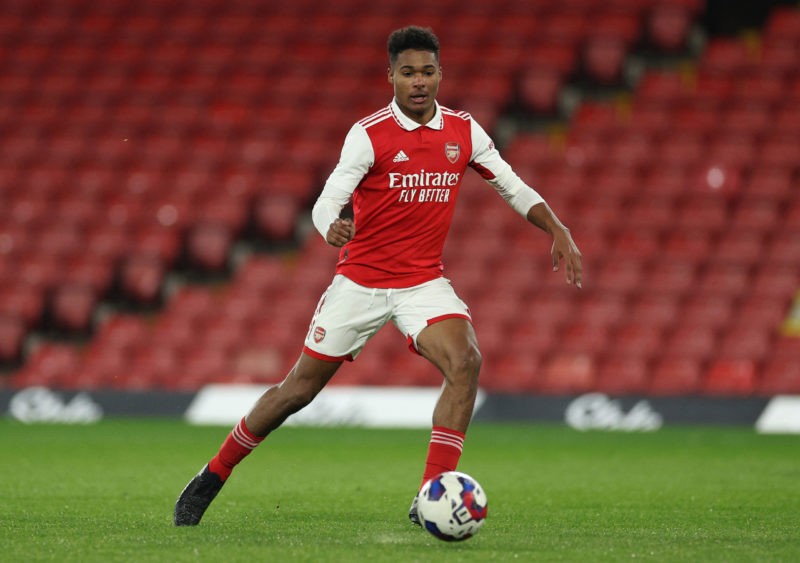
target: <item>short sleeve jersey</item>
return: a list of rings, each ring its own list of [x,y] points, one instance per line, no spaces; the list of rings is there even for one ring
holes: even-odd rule
[[[437,105],[434,119],[421,127],[402,114],[395,102],[387,107],[361,120],[353,126],[345,142],[342,158],[326,184],[320,199],[335,193],[341,206],[341,193],[351,193],[357,235],[341,249],[336,271],[363,286],[380,288],[413,286],[443,276],[442,252],[466,169],[470,166],[495,185],[497,170],[514,179],[495,186],[507,200],[512,199],[522,186],[528,190],[520,211],[524,213],[534,203],[541,201],[541,197],[522,183],[499,156],[490,139],[466,112],[454,111]]]

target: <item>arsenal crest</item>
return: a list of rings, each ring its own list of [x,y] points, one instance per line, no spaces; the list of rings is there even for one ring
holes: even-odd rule
[[[313,338],[316,343],[320,342],[324,339],[326,334],[326,330],[322,327],[316,327],[313,334]]]
[[[445,154],[447,158],[450,163],[455,164],[458,160],[460,156],[460,144],[453,142],[449,142],[445,144]]]

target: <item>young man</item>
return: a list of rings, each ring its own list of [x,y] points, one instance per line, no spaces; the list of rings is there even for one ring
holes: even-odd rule
[[[581,256],[567,228],[562,225],[539,194],[525,184],[502,159],[487,135],[469,114],[440,107],[435,99],[442,76],[438,38],[429,30],[413,26],[393,31],[388,40],[389,59],[388,82],[393,85],[394,97],[390,105],[354,124],[345,139],[340,159],[312,210],[313,223],[329,244],[342,248],[334,279],[318,303],[301,356],[282,383],[267,390],[228,436],[215,456],[185,488],[175,505],[175,525],[196,525],[237,464],[288,417],[310,403],[344,362],[354,360],[369,338],[390,320],[407,336],[410,346],[442,371],[444,383],[432,417],[432,431],[421,485],[440,472],[456,469],[476,397],[481,357],[467,306],[458,297],[443,274],[442,251],[464,173],[469,165],[488,181],[515,211],[552,236],[553,270],[564,260],[567,282],[581,288]],[[354,220],[340,218],[341,209],[352,200]],[[415,496],[408,517],[418,525]]]

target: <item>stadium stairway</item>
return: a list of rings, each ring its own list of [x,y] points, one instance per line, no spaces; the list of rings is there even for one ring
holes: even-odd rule
[[[386,103],[384,40],[389,30],[408,22],[433,26],[443,41],[442,103],[467,109],[504,144],[503,152],[518,172],[540,190],[572,229],[587,261],[584,290],[578,294],[550,269],[546,240],[517,218],[476,174],[466,178],[445,259],[448,274],[473,311],[485,361],[483,386],[502,392],[744,395],[800,392],[800,340],[782,328],[800,284],[800,138],[800,10],[776,7],[761,30],[734,37],[712,37],[701,51],[696,46],[704,8],[702,0],[575,0],[483,3],[445,0],[420,8],[396,1],[343,0],[327,7],[305,0],[267,9],[244,0],[177,2],[3,0],[0,15],[0,359],[3,386],[45,385],[67,389],[196,389],[208,382],[277,382],[297,357],[316,299],[330,279],[336,254],[307,229],[307,213],[353,119]],[[388,327],[334,381],[339,384],[438,384],[439,377],[425,361],[405,350],[403,335]]]

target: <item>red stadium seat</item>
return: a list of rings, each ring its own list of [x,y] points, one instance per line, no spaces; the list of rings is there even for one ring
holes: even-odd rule
[[[757,231],[743,231],[733,231],[726,234],[720,239],[714,252],[714,259],[725,264],[738,264],[744,266],[751,266],[761,259],[764,253],[764,237]]]
[[[734,212],[731,221],[730,228],[735,231],[742,231],[743,235],[739,239],[740,244],[747,240],[749,244],[757,245],[761,251],[762,242],[760,234],[768,232],[780,221],[780,209],[777,202],[761,198],[749,197],[740,199],[738,207]],[[729,234],[727,240],[734,240]]]
[[[767,263],[783,266],[800,266],[800,228],[789,226],[782,229],[775,229],[772,234],[772,238],[765,249]]]
[[[270,241],[284,241],[291,240],[294,234],[301,207],[299,200],[295,197],[287,195],[280,195],[276,193],[267,195],[257,200],[254,211],[255,223],[260,233]]]
[[[800,269],[796,265],[785,267],[769,267],[762,270],[757,273],[754,278],[751,285],[751,295],[763,297],[781,297],[788,298],[797,292],[800,287]]]
[[[766,331],[773,330],[780,325],[789,312],[789,296],[775,295],[748,295],[740,304],[737,311],[737,325],[756,328]]]
[[[627,54],[627,47],[624,39],[614,36],[588,38],[582,56],[582,63],[586,74],[591,81],[602,86],[618,85],[622,82],[624,65]]]
[[[639,357],[623,356],[610,357],[600,364],[595,383],[596,389],[602,392],[614,395],[641,394],[646,392],[648,383],[648,367],[646,361]]]
[[[683,202],[675,219],[674,228],[684,231],[696,231],[710,233],[718,232],[727,225],[729,211],[727,201],[723,198],[711,193],[693,194]]]
[[[710,41],[706,47],[701,59],[701,68],[706,71],[732,76],[747,69],[749,62],[749,57],[745,43],[737,39],[717,38]]]
[[[637,85],[636,94],[637,101],[645,103],[651,103],[662,110],[662,114],[665,114],[664,109],[678,100],[685,93],[688,81],[685,76],[680,73],[671,70],[649,69],[645,73]]]
[[[681,323],[667,339],[664,352],[667,357],[693,359],[699,361],[705,361],[712,357],[716,350],[717,343],[716,332],[714,328],[706,326],[694,326]]]
[[[147,306],[155,305],[160,301],[166,274],[165,265],[158,256],[146,253],[130,254],[121,265],[120,276],[120,289],[125,298],[137,304]]]
[[[655,365],[648,389],[649,394],[660,396],[687,396],[696,394],[699,388],[702,375],[701,364],[695,359],[679,357],[669,357],[661,360]]]
[[[777,6],[770,11],[764,30],[765,36],[771,39],[782,39],[791,42],[796,42],[799,35],[800,37],[800,11],[796,7],[788,6]]]
[[[192,266],[204,272],[212,272],[221,273],[227,270],[229,263],[229,256],[233,242],[233,235],[226,225],[218,223],[201,223],[192,227],[187,234],[186,245],[187,258]]]
[[[23,368],[12,376],[12,386],[19,388],[37,386],[43,386],[57,389],[67,386],[68,381],[74,376],[78,369],[80,364],[78,353],[74,347],[66,344],[53,344],[47,343],[41,345],[33,351]]]
[[[592,276],[592,287],[606,293],[617,292],[624,295],[633,293],[638,290],[642,289],[645,285],[644,278],[645,280],[643,265],[638,261],[629,261],[623,252],[620,259],[608,262],[597,273]]]
[[[725,331],[720,340],[718,355],[721,359],[742,360],[749,360],[755,363],[765,360],[771,351],[772,341],[772,335],[775,329],[753,326],[745,326],[741,324]]]
[[[784,359],[776,359],[767,362],[763,370],[763,374],[757,386],[757,391],[759,394],[769,396],[781,394],[800,394],[800,362]]]
[[[723,299],[738,298],[746,293],[750,285],[749,261],[729,261],[726,256],[715,255],[714,262],[708,265],[698,280],[699,299],[703,300],[708,298],[713,299],[716,295]]]
[[[694,287],[697,278],[695,262],[699,262],[705,253],[701,253],[689,255],[677,255],[672,253],[673,259],[658,261],[650,268],[646,275],[644,286],[659,295],[669,297],[682,296]]]
[[[756,385],[756,367],[754,362],[750,360],[733,360],[721,359],[713,362],[710,367],[702,384],[702,392],[713,395],[727,395],[746,396],[754,393]]]
[[[15,283],[0,286],[0,314],[8,315],[12,315],[22,320],[28,328],[32,328],[40,324],[45,307],[45,298],[43,293],[39,288],[33,287],[27,284]]]
[[[732,320],[734,312],[733,299],[722,294],[716,295],[712,293],[699,295],[688,300],[682,308],[680,316],[681,325],[687,327],[702,327],[714,329],[718,329],[726,325]]]
[[[22,359],[23,345],[28,332],[24,321],[15,315],[4,314],[0,314],[0,365],[10,365],[15,363]]]
[[[631,315],[631,319],[616,332],[610,347],[610,353],[616,357],[638,358],[642,360],[648,360],[656,356],[663,344],[664,329],[658,324],[654,324],[645,319],[641,319]]]
[[[532,354],[522,355],[503,355],[496,361],[484,366],[483,373],[487,374],[481,376],[481,388],[497,393],[525,393],[538,392],[540,388],[541,369],[538,357]]]
[[[796,132],[793,134],[786,134],[780,133],[768,136],[761,142],[761,149],[758,160],[759,164],[766,166],[782,167],[793,166],[800,160],[800,136]]]
[[[647,35],[652,46],[658,51],[664,53],[678,53],[684,51],[687,47],[687,43],[692,22],[692,16],[689,10],[684,6],[667,3],[661,3],[653,8],[647,19]]]
[[[519,79],[519,101],[524,109],[535,114],[544,115],[556,115],[559,108],[559,96],[563,83],[563,74],[558,69],[550,68],[527,67]]]
[[[572,394],[586,392],[594,386],[596,374],[595,362],[591,356],[577,353],[557,354],[546,362],[543,367],[540,391],[544,393],[551,394]]]
[[[61,285],[54,290],[51,300],[50,309],[51,320],[55,328],[72,333],[87,333],[92,329],[94,311],[97,304],[97,294],[93,286],[77,283],[67,283]]]
[[[790,198],[792,187],[792,167],[783,167],[763,166],[755,166],[748,180],[744,187],[742,196],[751,202],[754,198],[769,202],[785,202]]]

